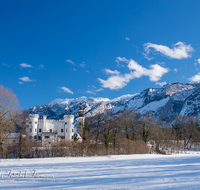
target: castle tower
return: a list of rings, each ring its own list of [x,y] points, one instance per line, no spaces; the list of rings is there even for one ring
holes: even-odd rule
[[[73,140],[74,136],[74,115],[64,115],[64,123],[65,121],[64,128],[64,133],[65,139],[66,141],[70,141]]]
[[[28,129],[27,130],[28,134],[33,137],[37,136],[38,132],[38,121],[39,115],[37,114],[29,114],[29,118],[30,118],[27,124],[29,125]]]
[[[45,115],[43,115],[43,131],[47,131],[46,124],[46,120],[47,116]]]
[[[85,111],[84,113],[82,102],[80,104],[78,113],[79,117],[77,120],[77,131],[81,137],[83,136],[83,132],[84,124],[85,116],[84,118]]]

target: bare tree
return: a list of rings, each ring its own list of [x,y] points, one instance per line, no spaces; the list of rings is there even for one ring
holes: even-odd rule
[[[176,141],[177,147],[177,151],[179,151],[180,147],[180,140],[182,139],[183,133],[183,126],[185,125],[186,119],[188,117],[184,116],[177,116],[177,118],[176,116],[172,125],[172,134],[173,134]]]
[[[18,146],[18,158],[21,158],[23,153],[23,150],[26,149],[26,143],[27,139],[26,128],[29,126],[26,124],[29,118],[29,116],[27,110],[23,110],[18,116],[19,122],[17,125],[19,131]]]
[[[90,123],[89,125],[91,126],[91,130],[95,137],[96,145],[97,145],[100,139],[100,137],[103,132],[104,115],[105,114],[100,114],[100,113],[96,115],[90,119]]]
[[[4,145],[6,142],[11,132],[13,132],[13,130],[17,121],[17,114],[19,111],[19,103],[17,98],[15,94],[10,90],[5,88],[1,85],[0,88],[0,153],[2,158],[4,158]]]
[[[199,136],[199,130],[200,132],[199,124],[197,118],[193,116],[189,116],[189,117],[184,116],[183,118],[182,125],[182,138],[184,142],[184,149],[188,148],[189,146],[191,150],[191,146],[198,142]]]
[[[124,134],[124,137],[128,140],[135,140],[136,137],[135,132],[136,132],[135,130],[136,124],[135,115],[136,115],[134,111],[132,110],[127,110],[123,111],[120,115],[117,116],[118,127],[119,125],[120,131],[118,131],[122,134]]]

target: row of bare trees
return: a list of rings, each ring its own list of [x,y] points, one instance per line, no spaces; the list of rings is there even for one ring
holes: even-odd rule
[[[89,121],[85,123],[83,139],[83,143],[86,147],[92,143],[97,145],[98,144],[104,144],[106,150],[106,154],[121,154],[122,149],[126,154],[132,154],[132,147],[137,145],[133,145],[140,142],[144,145],[138,149],[133,153],[148,153],[149,149],[153,153],[157,153],[168,154],[181,152],[189,150],[200,150],[200,136],[199,117],[191,116],[177,116],[172,120],[168,122],[164,122],[159,120],[150,112],[146,113],[145,115],[141,115],[137,112],[132,110],[126,110],[119,115],[114,115],[110,112],[103,114],[99,114],[87,120]]]
[[[75,138],[75,142],[69,142],[61,141],[57,144],[45,147],[42,147],[41,143],[34,139],[30,139],[24,135],[26,126],[25,122],[22,122],[17,125],[20,130],[18,137],[17,143],[10,143],[4,146],[4,152],[0,155],[5,158],[23,158],[69,156],[97,156],[119,154],[140,154],[153,153],[168,154],[177,153],[188,150],[200,150],[200,130],[198,118],[192,116],[188,117],[184,116],[180,116],[176,118],[168,124],[160,121],[154,117],[151,113],[141,116],[138,112],[127,110],[117,116],[113,116],[112,113],[107,112],[106,114],[99,114],[94,117],[85,120],[83,133],[82,144]],[[21,121],[25,121],[27,117],[26,112],[18,116],[20,116]]]
[[[20,131],[17,143],[9,143],[8,146],[4,146],[4,154],[4,158],[17,158],[15,157],[24,158],[43,157],[66,156],[97,156],[119,154],[136,154],[155,153],[166,154],[177,153],[181,151],[192,150],[200,150],[200,130],[198,118],[190,116],[191,117],[181,116],[176,118],[168,124],[160,121],[154,117],[151,113],[141,116],[138,112],[127,110],[116,116],[115,116],[108,112],[105,114],[99,114],[91,118],[85,118],[82,142],[81,144],[75,137],[75,142],[69,142],[61,141],[57,144],[46,147],[42,147],[42,144],[36,140],[27,138],[27,136],[24,136],[26,126],[25,122],[18,123]],[[26,113],[19,115],[21,121],[25,121],[27,117]]]
[[[21,158],[61,156],[90,156],[99,155],[122,154],[137,154],[152,153],[171,154],[171,153],[189,150],[200,150],[200,134],[199,117],[191,116],[177,116],[167,123],[159,120],[150,112],[144,115],[132,110],[126,110],[117,115],[113,115],[110,111],[85,119],[83,132],[82,143],[80,143],[76,137],[74,142],[67,142],[61,141],[57,144],[46,147],[42,147],[41,142],[29,138],[26,133],[26,122],[28,117],[28,113],[19,109],[19,104],[17,98],[14,93],[10,90],[0,86],[0,158]],[[11,133],[18,131],[17,136],[15,136],[12,140]]]

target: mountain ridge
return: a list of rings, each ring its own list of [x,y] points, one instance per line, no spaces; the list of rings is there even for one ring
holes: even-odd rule
[[[144,114],[150,110],[157,118],[166,121],[178,115],[200,115],[200,84],[198,83],[193,84],[187,83],[182,83],[176,82],[174,83],[169,83],[160,88],[148,88],[144,90],[140,93],[123,95],[119,97],[112,99],[104,98],[100,97],[96,98],[92,97],[84,97],[84,96],[74,99],[56,99],[49,103],[44,105],[34,106],[28,109],[28,113],[36,113],[40,115],[40,119],[43,115],[47,115],[47,118],[55,119],[59,119],[63,118],[63,115],[74,115],[76,119],[78,116],[79,105],[82,100],[84,108],[85,114],[88,118],[98,113],[103,113],[106,109],[112,110],[113,114],[117,114],[127,109],[136,110],[142,114]]]

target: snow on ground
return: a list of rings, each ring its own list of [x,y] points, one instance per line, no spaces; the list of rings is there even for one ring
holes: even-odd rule
[[[98,190],[115,189],[181,189],[200,189],[200,155],[198,154],[161,155],[156,155],[150,154],[148,155],[120,155],[100,157],[74,157],[49,158],[31,159],[14,159],[0,160],[0,167],[1,171],[0,180],[0,189],[94,189]],[[8,174],[5,170],[12,170],[12,177],[15,172],[15,176],[21,171],[21,175],[22,177],[27,170],[27,178],[8,178]],[[47,178],[33,178],[32,175],[39,177],[46,175]],[[36,170],[36,174],[31,173],[30,170]]]

